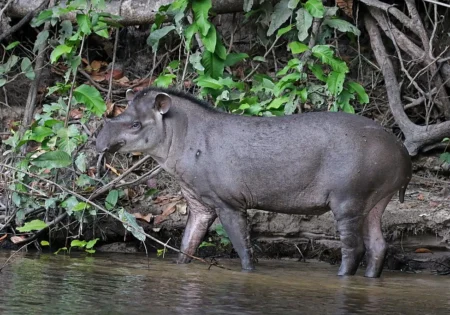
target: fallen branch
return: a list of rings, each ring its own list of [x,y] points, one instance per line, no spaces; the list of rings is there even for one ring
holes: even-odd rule
[[[166,249],[167,248],[171,250],[185,255],[190,258],[207,264],[211,266],[211,264],[204,259],[185,253],[178,249],[167,244],[148,234],[143,231],[137,229],[132,225],[126,222],[123,222],[120,218],[103,207],[98,205],[90,200],[79,194],[58,184],[57,183],[26,171],[1,163],[0,162],[0,166],[25,174],[31,177],[36,178],[53,186],[56,187],[62,191],[67,193],[77,198],[90,205],[113,218],[117,220],[128,227],[132,229],[136,232],[161,245]],[[224,269],[228,269],[217,264],[214,264],[214,266]]]

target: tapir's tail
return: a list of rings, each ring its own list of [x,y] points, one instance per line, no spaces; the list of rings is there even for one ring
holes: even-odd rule
[[[399,193],[399,199],[402,204],[404,201],[405,192],[409,183],[409,180],[405,185],[400,188]]]

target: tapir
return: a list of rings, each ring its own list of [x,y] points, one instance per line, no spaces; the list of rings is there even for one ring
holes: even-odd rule
[[[399,193],[399,200],[403,202],[406,189],[412,175],[412,167],[410,157],[402,142],[376,122],[361,116],[339,112],[314,112],[278,117],[256,117],[225,113],[189,94],[173,90],[149,88],[134,94],[131,90],[126,93],[130,104],[123,113],[106,121],[96,140],[97,150],[101,152],[142,152],[151,156],[165,170],[178,180],[189,211],[187,223],[182,240],[178,263],[187,263],[194,254],[217,215],[241,260],[242,270],[253,270],[254,266],[246,209],[257,209],[292,214],[319,215],[331,210],[334,216],[342,245],[342,261],[337,275],[354,275],[366,254],[365,277],[380,277],[387,248],[381,229],[382,214],[394,194]]]

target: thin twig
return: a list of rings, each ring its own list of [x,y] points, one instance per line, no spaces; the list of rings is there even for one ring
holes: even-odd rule
[[[116,59],[116,55],[119,37],[119,28],[116,29],[115,40],[113,50],[113,58],[111,64],[111,69],[109,82],[109,86],[107,95],[106,100],[112,102],[111,98],[112,94],[112,84],[114,68]],[[118,15],[121,16],[122,6],[123,0],[120,0],[119,7],[119,11]]]
[[[118,177],[114,179],[106,185],[95,191],[93,193],[89,199],[93,200],[94,199],[105,192],[114,187],[115,184],[120,181],[127,176],[133,171],[140,166],[145,162],[151,158],[150,156],[146,156],[132,166],[119,176]],[[97,170],[99,170],[99,164],[97,164]],[[159,166],[156,168],[152,170],[156,170]],[[101,161],[100,157],[98,161]]]
[[[5,262],[0,268],[0,274],[1,272],[7,265],[10,260],[18,253],[24,248],[25,248],[33,242],[34,241],[30,242],[24,245],[12,254]]]
[[[119,221],[124,225],[138,233],[147,237],[148,238],[161,245],[176,252],[183,254],[190,258],[204,263],[209,264],[207,261],[201,258],[185,253],[178,249],[169,245],[146,233],[142,230],[140,230],[135,227],[127,222],[122,221],[120,218],[103,207],[98,205],[90,200],[72,190],[66,188],[62,186],[57,183],[26,171],[1,163],[0,165],[7,168],[27,175],[38,179],[52,185],[65,192],[72,195],[77,198],[90,205],[113,218]],[[219,265],[215,265],[215,266],[224,269],[228,269]]]

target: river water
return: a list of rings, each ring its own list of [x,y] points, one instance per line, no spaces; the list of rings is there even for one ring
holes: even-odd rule
[[[98,254],[88,257],[82,255],[18,254],[0,274],[0,314],[216,314],[422,314],[450,314],[450,277],[427,274],[410,274],[399,272],[385,271],[380,279],[368,279],[363,277],[363,269],[353,277],[336,277],[338,267],[316,261],[302,262],[279,260],[259,260],[256,273],[240,273],[239,260],[219,260],[231,271],[214,267],[209,270],[206,265],[197,262],[187,265],[172,264],[173,258],[161,258],[127,254]],[[10,252],[0,252],[0,266],[9,256]]]

